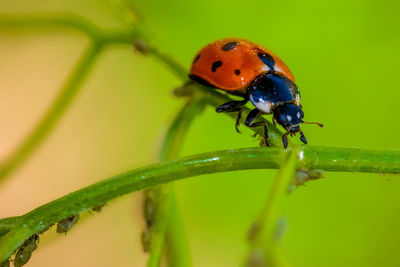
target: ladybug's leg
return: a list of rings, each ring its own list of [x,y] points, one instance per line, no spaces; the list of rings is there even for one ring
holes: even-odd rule
[[[216,110],[217,113],[228,112],[233,112],[238,111],[242,108],[241,107],[245,105],[248,101],[246,98],[245,100],[239,101],[231,101],[223,104],[217,107]]]
[[[248,101],[246,98],[245,100],[239,101],[231,101],[223,104],[216,108],[216,112],[220,113],[224,112],[226,113],[230,112],[234,112],[239,111],[235,126],[237,132],[240,133],[239,127],[241,118],[242,116],[242,108]]]
[[[305,136],[303,132],[300,130],[300,136],[301,134],[300,139],[304,144],[307,144],[307,141]]]
[[[236,121],[235,128],[238,133],[241,133],[239,129],[240,123],[240,121],[242,117],[242,110],[240,107]]]
[[[254,109],[250,111],[245,121],[245,125],[249,127],[256,127],[263,126],[264,128],[264,137],[266,144],[266,146],[270,146],[269,142],[268,141],[268,130],[267,121],[262,121],[253,123],[257,116],[260,112],[258,109]]]
[[[282,139],[285,150],[286,149],[288,145],[288,141],[287,136],[289,133],[290,132],[285,132],[287,133],[283,134]]]

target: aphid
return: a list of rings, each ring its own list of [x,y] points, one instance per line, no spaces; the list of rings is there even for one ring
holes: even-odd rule
[[[142,232],[141,237],[141,241],[144,253],[145,252],[149,252],[151,248],[151,242],[152,232],[150,228],[145,228]]]
[[[77,222],[79,218],[79,214],[75,214],[77,215],[73,215],[65,219],[61,220],[57,223],[57,230],[56,228],[57,233],[64,233],[66,234]]]
[[[249,101],[256,107],[246,116],[245,125],[249,127],[264,127],[264,137],[268,147],[268,128],[266,122],[254,122],[258,114],[273,114],[273,120],[285,128],[286,132],[282,137],[284,148],[288,146],[287,136],[300,133],[300,139],[303,143],[308,144],[304,134],[300,129],[300,123],[309,124],[316,124],[322,127],[320,123],[303,121],[304,114],[300,102],[300,92],[289,69],[281,59],[276,56],[267,49],[246,40],[233,38],[219,40],[207,45],[198,52],[193,60],[189,76],[193,80],[203,85],[220,89],[237,96],[242,96],[245,100],[228,102],[217,107],[216,112],[239,112],[238,118],[236,122],[236,129],[239,133],[238,127],[241,116],[241,108]]]
[[[37,248],[39,241],[39,235],[35,234],[31,236],[31,237],[24,241],[24,242],[18,250],[14,259],[14,265],[15,267],[19,267],[24,265],[28,262],[31,257],[33,251]]]
[[[106,204],[102,204],[97,206],[96,206],[92,208],[92,211],[99,212],[101,212],[103,208],[105,205]]]
[[[155,212],[156,206],[155,208],[155,203],[154,199],[150,197],[146,197],[144,200],[143,205],[143,216],[146,222],[147,227],[151,227],[153,224],[155,217]]]
[[[144,191],[143,198],[143,216],[146,222],[146,227],[151,227],[154,223],[156,215],[157,203],[159,200],[161,192],[159,187],[154,187],[152,188]]]

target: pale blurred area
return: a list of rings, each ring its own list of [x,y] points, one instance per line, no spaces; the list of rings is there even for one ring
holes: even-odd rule
[[[147,81],[151,68],[157,68],[150,60],[138,57],[130,47],[112,47],[99,56],[76,99],[47,138],[28,160],[1,185],[0,202],[0,218],[23,214],[39,206],[80,188],[115,174],[156,161],[157,150],[166,122],[172,114],[173,100],[164,105],[164,112],[156,115],[144,99],[152,100],[150,88],[157,88],[157,80]],[[0,30],[0,126],[0,153],[2,160],[19,144],[46,111],[87,46],[87,39],[81,34],[71,30],[29,28],[22,30]],[[139,194],[135,194],[113,201],[98,214],[84,218],[68,235],[56,235],[54,227],[41,237],[39,248],[33,255],[27,266],[145,266],[145,259],[139,240],[142,223],[140,216]],[[118,20],[106,2],[88,1],[46,1],[0,1],[0,13],[16,14],[42,12],[68,12],[82,15],[101,25],[118,26]],[[169,99],[172,83],[167,81],[160,95]],[[149,130],[142,125],[146,119],[154,124]]]
[[[389,10],[376,9],[374,1],[366,1],[365,6],[356,1],[338,1],[325,8],[316,1],[295,2],[261,1],[248,6],[230,1],[213,2],[215,9],[203,1],[152,1],[138,0],[137,4],[159,43],[187,67],[196,51],[205,44],[217,38],[236,36],[250,39],[269,47],[288,62],[300,85],[307,119],[323,122],[326,126],[323,130],[310,127],[304,129],[310,144],[386,148],[400,148],[397,102],[400,96],[400,87],[390,77],[397,76],[399,37],[394,35],[393,25],[399,25]],[[20,215],[75,190],[121,172],[157,161],[157,153],[168,124],[184,102],[173,97],[170,91],[181,83],[161,64],[153,59],[137,55],[129,46],[113,46],[103,52],[97,59],[76,99],[47,138],[19,169],[0,185],[0,217]],[[298,189],[286,199],[284,213],[290,223],[281,244],[283,253],[294,267],[363,266],[398,266],[400,181],[398,177],[358,174],[328,173],[325,178]],[[0,30],[0,156],[3,160],[23,139],[46,111],[87,45],[87,39],[80,33],[70,30],[38,29],[31,27],[26,29]],[[238,266],[246,258],[246,231],[260,210],[276,171],[247,171],[214,175],[182,181],[176,184],[177,197],[190,241],[195,266],[220,267]],[[142,223],[140,209],[140,194],[135,193],[108,203],[101,213],[85,216],[68,235],[56,235],[54,228],[41,236],[40,245],[26,266],[145,266],[146,257],[139,242]],[[0,14],[71,13],[80,15],[105,28],[124,27],[107,1],[0,0]],[[195,122],[184,145],[183,155],[208,151],[257,145],[246,129],[242,135],[235,134],[233,121],[208,109]],[[388,21],[385,34],[376,29],[387,24],[377,18],[371,28],[370,12]],[[381,68],[370,67],[371,60],[364,56],[375,59],[379,58]],[[265,29],[270,21],[279,21],[279,27]],[[264,10],[271,9],[270,18],[266,23]],[[350,71],[342,75],[343,65]],[[339,13],[344,9],[352,14]],[[335,15],[326,16],[327,10]],[[386,103],[376,108],[377,103]],[[256,4],[262,6],[254,10]]]

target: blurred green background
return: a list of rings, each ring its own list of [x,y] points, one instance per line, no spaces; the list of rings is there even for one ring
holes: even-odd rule
[[[246,38],[269,48],[286,62],[291,69],[301,90],[306,120],[324,122],[325,128],[305,126],[304,131],[310,144],[370,148],[400,148],[399,128],[399,110],[400,86],[398,82],[400,55],[400,3],[394,0],[282,1],[241,1],[223,0],[161,1],[129,0],[144,14],[147,25],[158,44],[188,68],[195,53],[204,45],[219,38],[232,37]],[[19,215],[63,195],[117,173],[155,162],[167,125],[183,104],[183,100],[174,98],[170,91],[181,84],[170,71],[153,59],[140,56],[127,47],[119,46],[106,50],[96,63],[76,100],[47,139],[26,163],[2,187],[0,193],[0,217]],[[299,188],[285,199],[283,212],[289,223],[279,248],[293,267],[348,266],[400,266],[398,251],[400,244],[400,179],[394,176],[347,173],[326,173],[326,178]],[[0,36],[0,158],[7,156],[36,123],[54,98],[87,43],[85,36],[69,30],[2,30]],[[276,171],[243,171],[193,178],[176,183],[177,198],[189,238],[195,266],[237,266],[244,261],[247,252],[246,235],[248,228],[262,207]],[[44,235],[28,266],[144,266],[146,258],[140,247],[139,238],[143,224],[140,211],[140,193],[111,202],[102,213],[84,220],[66,236],[57,236],[52,231]],[[251,132],[243,128],[243,135],[236,134],[233,121],[208,107],[194,122],[184,146],[183,155],[223,149],[256,146],[257,142],[251,136]],[[53,0],[17,1],[0,0],[0,14],[65,13],[79,14],[106,28],[123,27],[121,21],[106,1]]]

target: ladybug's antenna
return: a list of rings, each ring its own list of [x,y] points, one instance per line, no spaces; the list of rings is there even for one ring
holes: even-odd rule
[[[322,128],[323,126],[323,124],[316,122],[308,122],[302,121],[303,124],[315,124]]]

